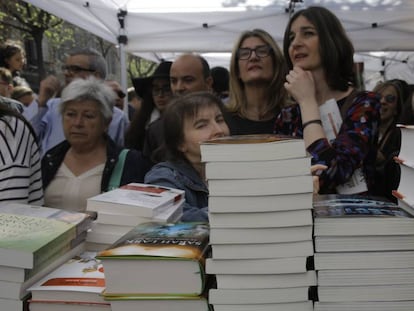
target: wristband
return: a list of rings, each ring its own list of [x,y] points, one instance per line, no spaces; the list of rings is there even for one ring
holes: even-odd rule
[[[308,125],[313,124],[318,124],[322,126],[322,121],[319,119],[314,119],[309,121],[308,121],[304,123],[303,122],[302,129],[303,131]]]

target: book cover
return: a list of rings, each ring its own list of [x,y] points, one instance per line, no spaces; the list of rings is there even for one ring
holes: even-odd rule
[[[210,254],[209,239],[209,228],[208,223],[197,222],[168,224],[162,223],[151,222],[138,225],[108,248],[98,253],[97,258],[102,259],[107,283],[106,294],[191,294],[196,295],[201,293],[204,287],[205,279],[204,270],[205,258]],[[152,282],[136,282],[135,279],[152,279]],[[123,272],[128,278],[122,277]]]
[[[201,150],[201,158],[203,162],[222,161],[230,162],[237,161],[258,161],[275,160],[305,157],[306,155],[305,145],[303,140],[295,137],[272,134],[255,134],[253,135],[240,135],[228,136],[202,142],[200,146]]]
[[[35,284],[28,289],[32,294],[32,300],[62,301],[103,303],[105,302],[102,296],[100,295],[105,288],[105,277],[102,264],[99,260],[95,258],[96,253],[92,252],[83,252],[83,253],[68,260],[59,267],[45,276]]]
[[[47,256],[56,249],[76,238],[76,225],[53,219],[14,214],[0,213],[0,226],[3,230],[0,230],[0,265],[32,269]]]
[[[327,236],[331,235],[340,236],[353,236],[394,235],[414,235],[414,216],[404,209],[393,203],[381,198],[353,195],[315,195],[313,206],[315,232],[315,236]]]
[[[177,189],[155,185],[135,183],[131,183],[109,191],[90,198],[87,201],[87,211],[101,212],[106,212],[110,213],[116,210],[123,214],[129,214],[146,217],[155,217],[170,207],[184,198],[184,191]]]

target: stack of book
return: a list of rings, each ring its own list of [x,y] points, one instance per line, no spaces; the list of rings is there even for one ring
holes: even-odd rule
[[[102,265],[99,260],[95,258],[96,253],[92,252],[83,252],[83,253],[70,259],[29,288],[32,296],[29,302],[30,311],[111,311],[110,304],[106,302],[101,294],[105,288],[105,279]]]
[[[88,198],[86,211],[96,213],[97,218],[92,225],[92,228],[87,236],[87,249],[93,251],[99,251],[105,249],[131,230],[138,224],[151,221],[170,223],[176,222],[181,218],[183,210],[182,206],[184,201],[184,191],[176,189],[154,185],[134,183],[131,183],[116,189]]]
[[[0,206],[0,301],[1,309],[8,310],[22,310],[25,301],[29,294],[27,288],[51,271],[72,257],[82,252],[85,246],[86,233],[90,226],[92,221],[88,214],[74,212],[70,212],[58,209],[15,203]]]
[[[272,135],[244,135],[225,137],[201,143],[201,154],[205,167],[209,190],[210,243],[212,247],[212,257],[206,260],[206,273],[216,275],[217,288],[209,290],[209,303],[213,305],[215,311],[244,310],[312,310],[312,303],[308,298],[309,287],[316,285],[316,271],[310,271],[309,260],[313,254],[312,227],[312,201],[313,185],[310,173],[311,160],[306,153],[304,140],[291,137]]]
[[[209,227],[207,223],[182,223],[170,224],[150,222],[138,225],[107,249],[99,253],[97,258],[101,260],[104,268],[106,288],[104,292],[104,298],[110,302],[112,311],[128,311],[143,310],[166,311],[208,311],[208,302],[203,296],[210,283],[207,279],[205,273],[205,259],[210,255],[209,238]]]
[[[414,214],[414,194],[413,190],[414,178],[414,125],[399,125],[401,132],[401,147],[399,155],[396,160],[400,165],[401,173],[399,186],[397,191],[394,191],[393,194],[398,200],[398,204],[410,212]]]
[[[368,311],[387,310],[399,311],[408,310],[414,310],[414,217],[396,204],[378,198],[353,195],[317,195],[314,201],[314,229],[315,249],[314,262],[318,277],[317,295],[319,300],[315,304],[315,311],[349,311],[364,310]]]

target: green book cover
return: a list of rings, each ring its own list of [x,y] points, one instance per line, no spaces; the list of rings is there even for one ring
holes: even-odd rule
[[[41,262],[43,257],[48,255],[49,252],[55,252],[55,248],[61,248],[61,244],[65,244],[76,237],[76,225],[52,219],[15,214],[4,213],[0,213],[0,265],[26,268],[31,269],[35,267],[38,262]]]

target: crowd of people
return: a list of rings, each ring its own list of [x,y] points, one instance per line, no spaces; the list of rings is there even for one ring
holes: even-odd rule
[[[2,146],[0,152],[2,163],[0,201],[15,201],[79,211],[85,211],[87,198],[131,182],[150,183],[186,190],[183,221],[208,221],[208,189],[200,152],[200,142],[221,136],[251,134],[281,134],[303,138],[306,148],[312,159],[312,172],[318,171],[314,192],[326,194],[346,192],[382,196],[395,201],[390,191],[398,188],[400,168],[393,159],[400,151],[401,135],[397,123],[414,124],[413,92],[405,81],[396,79],[379,83],[372,91],[357,90],[353,60],[354,48],[339,19],[330,11],[322,7],[313,6],[296,12],[291,18],[286,28],[282,47],[263,29],[255,29],[242,32],[235,42],[228,70],[223,67],[211,68],[203,57],[194,53],[184,53],[172,61],[162,61],[150,77],[132,79],[133,89],[123,90],[118,82],[107,78],[105,58],[93,48],[77,48],[69,51],[62,67],[65,80],[63,84],[52,74],[41,81],[37,95],[20,75],[24,65],[24,50],[14,43],[5,43],[0,48],[0,113]],[[337,114],[337,128],[328,128],[321,122],[325,108]],[[123,164],[119,183],[113,186],[110,181],[116,166],[121,160]],[[123,108],[128,95],[128,109]],[[350,186],[349,180],[357,181]]]

